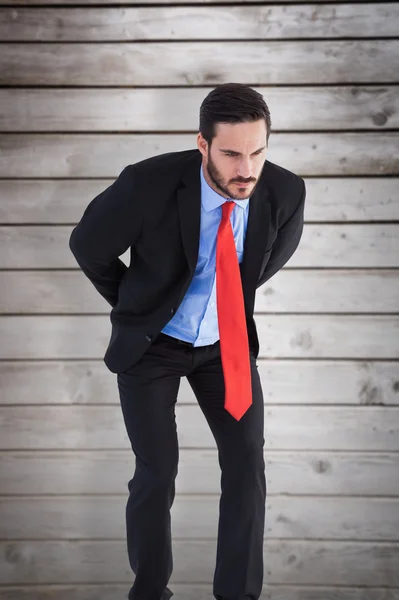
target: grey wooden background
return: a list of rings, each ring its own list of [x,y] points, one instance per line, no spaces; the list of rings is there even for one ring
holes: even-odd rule
[[[164,0],[156,6],[124,0],[21,0],[0,5],[0,340],[0,595],[3,600],[114,600],[125,597],[132,580],[127,558],[124,523],[127,483],[134,470],[134,459],[124,430],[115,377],[101,361],[110,335],[109,307],[78,268],[68,247],[69,234],[91,199],[114,180],[125,165],[157,153],[194,147],[200,101],[216,83],[244,81],[262,91],[271,109],[273,127],[268,158],[304,176],[308,188],[306,222],[300,247],[284,269],[258,290],[256,308],[261,347],[259,366],[265,395],[266,463],[268,486],[264,600],[399,600],[399,185],[399,5],[395,3],[337,3],[203,2],[198,4]],[[173,515],[175,569],[170,583],[177,600],[210,600],[216,546],[219,474],[215,443],[188,384],[183,379],[177,409],[181,459]]]

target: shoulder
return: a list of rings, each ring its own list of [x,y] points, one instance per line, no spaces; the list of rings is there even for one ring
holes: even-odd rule
[[[306,193],[305,183],[302,177],[287,169],[270,161],[266,160],[261,174],[263,184],[267,187],[270,199],[274,207],[276,220],[280,227],[283,225],[295,215],[301,215],[303,212]]]
[[[284,224],[294,213],[303,211],[306,194],[306,190],[305,183],[302,177],[287,169],[270,161],[266,160],[261,175],[263,183],[267,188],[272,202],[275,208],[277,220],[280,224]]]
[[[201,154],[197,149],[178,152],[172,152],[154,156],[144,160],[126,166],[121,174],[127,183],[126,187],[130,192],[130,197],[135,199],[134,206],[140,207],[146,223],[153,225],[155,221],[163,218],[165,211],[169,210],[176,197],[176,192],[181,185],[182,180],[187,172],[191,174],[198,169],[198,183],[199,181],[199,167]]]
[[[272,191],[277,198],[282,194],[284,195],[288,194],[291,196],[297,196],[302,194],[305,184],[303,178],[289,170],[266,159],[262,173],[262,177],[269,190]]]
[[[133,176],[154,176],[155,173],[161,174],[171,173],[175,175],[179,175],[184,172],[188,165],[194,160],[198,158],[199,152],[197,149],[192,149],[183,151],[165,153],[153,156],[135,163],[126,166],[125,168],[129,170]]]
[[[143,160],[125,166],[119,176],[129,189],[134,190],[139,193],[145,192],[147,199],[155,198],[158,203],[162,197],[168,198],[179,186],[182,178],[186,172],[192,168],[192,166],[200,165],[200,153],[198,149],[192,149],[178,152],[171,152],[153,156]]]

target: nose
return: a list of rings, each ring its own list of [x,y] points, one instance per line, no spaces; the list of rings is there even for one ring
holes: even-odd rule
[[[249,179],[251,176],[251,164],[249,158],[243,158],[240,162],[238,170],[237,176],[245,179]]]

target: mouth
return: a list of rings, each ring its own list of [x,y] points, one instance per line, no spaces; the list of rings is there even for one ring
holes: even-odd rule
[[[236,186],[237,185],[241,187],[246,187],[252,184],[253,182],[249,181],[251,182],[234,182]]]

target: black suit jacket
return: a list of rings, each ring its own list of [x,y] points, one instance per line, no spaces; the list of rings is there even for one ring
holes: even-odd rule
[[[114,182],[90,202],[70,236],[69,246],[83,272],[112,307],[110,314],[112,329],[104,360],[109,370],[115,373],[124,371],[138,360],[177,310],[191,282],[196,267],[199,243],[201,199],[200,194],[200,170],[202,154],[196,149],[163,154],[126,166]],[[256,289],[273,276],[289,259],[297,248],[302,234],[306,191],[303,179],[291,172],[266,160],[256,189],[250,198],[248,220],[243,259],[240,266],[250,347],[258,357],[259,343],[253,316]],[[130,247],[130,266],[126,266],[119,258]]]

